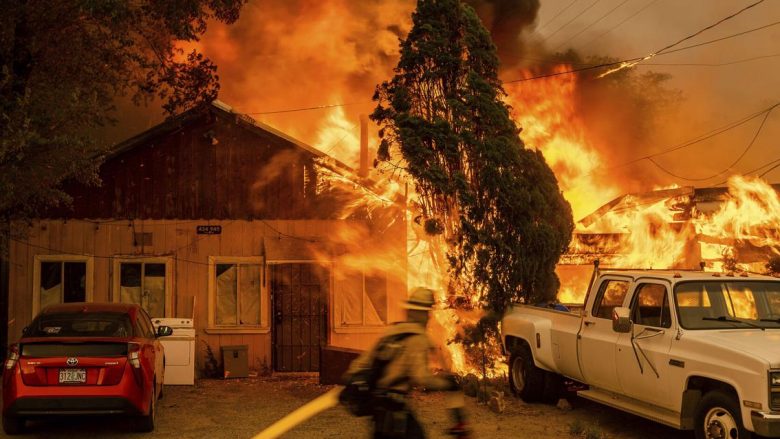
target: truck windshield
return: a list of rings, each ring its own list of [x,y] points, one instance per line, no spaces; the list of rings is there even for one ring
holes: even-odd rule
[[[678,283],[675,287],[675,297],[681,326],[687,329],[741,329],[759,326],[766,328],[780,328],[780,281],[694,281]]]

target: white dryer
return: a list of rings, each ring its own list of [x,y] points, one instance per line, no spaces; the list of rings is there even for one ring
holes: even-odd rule
[[[162,326],[170,326],[173,330],[172,335],[160,338],[160,340],[164,348],[165,358],[164,385],[194,385],[195,372],[196,332],[192,319],[186,318],[153,318],[152,321],[155,327]]]

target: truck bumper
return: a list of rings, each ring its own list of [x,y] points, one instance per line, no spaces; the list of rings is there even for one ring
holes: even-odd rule
[[[770,437],[776,437],[780,438],[780,412],[763,412],[753,411],[751,414],[751,420],[753,424],[754,432],[761,436]]]

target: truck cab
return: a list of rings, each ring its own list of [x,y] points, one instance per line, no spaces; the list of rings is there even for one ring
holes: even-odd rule
[[[505,350],[509,355],[510,385],[523,399],[531,401],[554,399],[563,378],[586,384],[588,389],[578,392],[580,396],[681,429],[695,430],[698,438],[747,437],[751,431],[770,437],[780,437],[780,279],[755,275],[730,275],[696,271],[628,270],[603,270],[595,273],[582,310],[568,311],[519,305],[508,311],[502,322],[502,336]]]

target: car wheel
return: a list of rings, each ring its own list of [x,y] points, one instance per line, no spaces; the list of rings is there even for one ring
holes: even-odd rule
[[[151,432],[155,429],[156,406],[156,402],[157,398],[155,394],[156,384],[154,382],[148,414],[140,416],[137,422],[136,426],[136,430],[140,432]]]
[[[512,392],[526,402],[538,402],[543,398],[545,382],[545,371],[536,367],[533,361],[532,354],[528,348],[522,347],[512,354],[510,358],[510,365],[509,382]]]
[[[721,391],[711,391],[704,396],[697,407],[695,419],[695,435],[697,439],[747,439],[752,436],[744,427],[739,406],[735,398]]]
[[[25,429],[26,423],[26,419],[21,417],[11,416],[3,416],[2,421],[3,431],[8,435],[15,435],[23,433]]]

